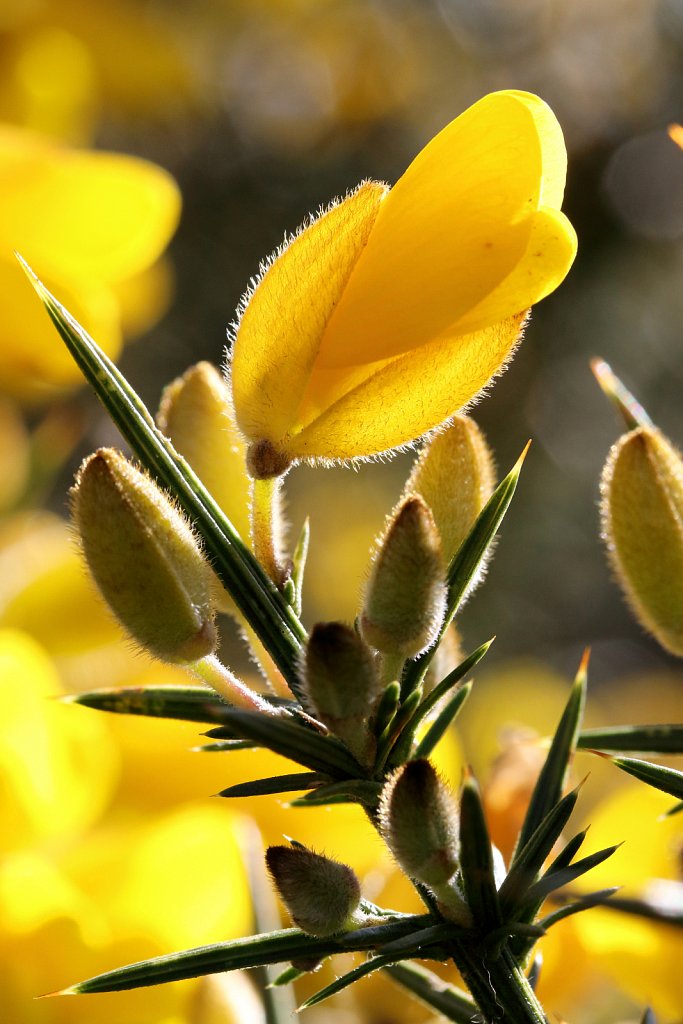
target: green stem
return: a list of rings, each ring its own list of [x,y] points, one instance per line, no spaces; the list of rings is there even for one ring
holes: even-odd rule
[[[452,957],[471,994],[484,1018],[485,1024],[547,1024],[547,1017],[520,966],[506,947],[497,958],[486,959],[481,941],[456,942],[452,948]]]
[[[251,490],[250,517],[252,544],[254,554],[272,581],[281,588],[284,582],[286,573],[278,543],[280,531],[279,524],[279,500],[282,477],[274,477],[266,479],[251,479]]]

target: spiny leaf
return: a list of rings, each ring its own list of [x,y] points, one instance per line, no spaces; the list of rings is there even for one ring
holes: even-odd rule
[[[466,901],[476,923],[489,932],[501,924],[502,918],[494,875],[492,847],[478,785],[469,770],[465,776],[460,799],[460,868]]]
[[[577,746],[582,749],[659,754],[683,754],[683,724],[650,724],[648,725],[618,726],[582,730],[579,736]]]
[[[540,871],[545,860],[556,843],[574,808],[578,795],[578,788],[568,794],[547,813],[531,836],[520,850],[498,892],[502,912],[505,918],[512,916],[527,902],[529,889]]]
[[[680,800],[683,796],[683,772],[672,768],[636,759],[623,757],[614,757],[610,759],[614,765],[636,778],[650,786],[671,795]]]
[[[226,714],[228,725],[235,730],[235,735],[253,740],[270,749],[313,770],[335,777],[339,776],[362,777],[364,772],[344,746],[331,737],[323,736],[312,730],[296,724],[291,719],[277,718],[255,712],[230,709]]]
[[[513,865],[523,849],[542,821],[561,798],[571,759],[575,749],[585,703],[588,652],[585,653],[580,666],[567,703],[553,738],[543,767],[538,777],[518,839],[512,861]]]
[[[549,913],[537,922],[546,931],[558,922],[576,914],[603,904],[615,893],[619,891],[619,887],[612,887],[583,895],[574,902],[569,903]]]
[[[428,758],[436,747],[446,731],[456,718],[471,693],[472,683],[467,683],[461,687],[440,712],[418,745],[413,755],[414,759]]]
[[[467,994],[448,983],[421,965],[408,961],[384,968],[384,973],[410,992],[426,1005],[435,1010],[443,1017],[458,1024],[472,1024],[479,1014],[475,1004]]]
[[[190,749],[194,752],[202,753],[233,752],[238,750],[253,749],[258,749],[258,745],[250,740],[234,739],[228,739],[214,743],[199,745]]]
[[[391,955],[412,956],[435,943],[440,943],[464,934],[464,930],[453,923],[436,923],[415,931],[407,935],[382,945],[380,951],[384,954]]]
[[[614,854],[621,844],[617,844],[611,847],[601,850],[557,871],[548,872],[528,890],[526,897],[529,904],[541,903],[550,893],[564,886],[569,884],[577,878],[591,870]]]
[[[95,709],[112,713],[173,719],[210,724],[224,722],[223,711],[232,707],[214,691],[204,686],[187,686],[161,685],[157,686],[110,688],[70,695],[61,699],[65,702],[74,703]]]
[[[667,887],[673,885],[681,889],[681,897],[677,900],[666,894],[662,900],[646,896],[639,898],[618,897],[604,898],[600,900],[596,899],[596,904],[604,907],[609,910],[641,918],[662,924],[667,924],[679,928],[683,928],[683,883],[667,882]],[[572,900],[576,898],[576,894],[559,892],[552,897],[554,901],[567,899]]]
[[[323,806],[328,804],[347,803],[358,803],[372,809],[377,806],[382,787],[381,783],[365,780],[342,780],[342,781],[322,785],[304,796],[292,801],[290,806]]]
[[[472,529],[456,553],[449,567],[447,576],[448,588],[448,602],[446,615],[436,644],[419,657],[408,661],[404,670],[401,689],[404,695],[419,686],[442,637],[453,619],[484,562],[513,497],[529,445],[527,445],[514,467],[498,486],[476,520]]]
[[[637,427],[647,426],[652,427],[653,423],[646,411],[604,360],[600,358],[594,358],[589,361],[591,369],[602,391],[620,413],[629,431]]]
[[[493,642],[493,637],[474,651],[466,658],[441,681],[434,688],[418,706],[400,741],[399,749],[392,759],[396,763],[400,763],[407,758],[412,740],[421,724],[437,705],[481,660],[485,655]],[[472,685],[460,689],[453,699],[461,693],[460,704],[456,703],[453,713],[453,718],[469,694]],[[427,753],[418,756],[428,757]]]
[[[555,858],[552,862],[548,869],[548,873],[559,870],[569,865],[582,845],[589,829],[585,829],[568,840],[565,846]]]
[[[369,959],[317,992],[298,1007],[299,1011],[320,1003],[346,988],[363,977],[394,962],[392,956],[379,955]]]
[[[261,567],[230,522],[186,462],[177,453],[167,438],[159,431],[144,404],[120,372],[82,327],[44,286],[20,256],[21,263],[53,322],[75,361],[144,467],[177,499],[201,535],[215,571],[295,692],[298,687],[297,659],[306,634],[295,613]]]
[[[309,789],[328,781],[328,776],[315,772],[305,772],[280,775],[233,785],[219,792],[218,796],[231,798],[277,794]]]
[[[79,994],[126,990],[222,972],[305,958],[322,958],[339,951],[341,947],[332,940],[324,940],[307,935],[296,929],[286,929],[266,935],[259,935],[192,949],[146,960],[101,974],[63,990],[60,994]]]
[[[304,970],[301,970],[290,965],[277,975],[270,984],[273,988],[289,985],[303,977],[305,977],[308,972]]]

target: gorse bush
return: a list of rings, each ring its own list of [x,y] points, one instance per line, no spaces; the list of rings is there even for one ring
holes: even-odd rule
[[[113,712],[182,719],[207,725],[214,752],[264,747],[297,763],[303,770],[228,786],[223,797],[295,793],[298,808],[358,804],[423,902],[421,914],[389,909],[368,900],[353,869],[293,839],[266,852],[269,873],[296,927],[175,953],[113,970],[64,990],[72,994],[128,989],[241,968],[283,964],[276,987],[294,982],[336,954],[359,952],[361,962],[305,1001],[311,1007],[377,970],[451,1021],[540,1022],[549,1019],[535,992],[541,965],[538,941],[561,920],[601,905],[618,914],[682,926],[681,912],[653,901],[619,898],[611,888],[592,892],[574,884],[611,857],[620,841],[583,855],[584,830],[573,833],[569,824],[581,787],[567,788],[576,748],[593,750],[683,805],[683,774],[631,755],[683,753],[683,729],[673,724],[583,729],[588,657],[584,658],[533,784],[513,848],[505,858],[492,842],[479,783],[469,769],[453,792],[429,759],[472,692],[471,670],[485,657],[490,641],[461,656],[452,623],[483,573],[522,469],[523,456],[496,487],[487,443],[472,420],[462,412],[504,367],[518,343],[530,306],[559,286],[575,258],[576,236],[560,209],[567,166],[561,130],[548,106],[529,93],[501,92],[485,97],[433,138],[392,189],[369,181],[321,213],[275,254],[245,297],[232,334],[226,385],[215,369],[202,363],[166,389],[157,424],[108,357],[35,277],[34,284],[65,343],[136,455],[138,469],[117,451],[103,448],[84,462],[72,494],[73,515],[86,561],[105,599],[138,644],[164,661],[185,666],[202,684],[94,691],[77,697],[78,703]],[[305,526],[291,553],[284,550],[280,498],[285,475],[299,461],[323,464],[377,456],[425,438],[424,445],[375,549],[356,622],[301,623],[308,534]],[[600,379],[633,428],[610,455],[603,482],[605,532],[612,558],[638,617],[669,649],[680,651],[681,458],[603,367]],[[257,693],[219,660],[215,610],[227,611],[242,625],[263,668],[264,687]],[[463,986],[450,985],[417,961],[455,962]],[[248,486],[251,496],[249,539],[246,526],[238,503]],[[287,1019],[271,992],[264,995],[272,1021]]]

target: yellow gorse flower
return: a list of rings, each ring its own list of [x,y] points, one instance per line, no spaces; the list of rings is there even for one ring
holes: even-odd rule
[[[12,252],[18,249],[38,270],[113,359],[119,354],[123,331],[132,323],[143,326],[160,313],[167,297],[165,285],[153,273],[176,228],[180,211],[180,192],[171,175],[148,161],[121,154],[80,150],[61,145],[42,135],[8,125],[0,125],[0,289],[4,297],[0,329],[0,375],[2,390],[24,397],[38,398],[80,381],[78,370],[60,344],[46,318],[36,306],[32,290]]]
[[[504,365],[516,346],[528,308],[554,290],[569,270],[577,248],[574,230],[561,211],[567,157],[561,130],[550,108],[534,94],[506,90],[486,96],[448,125],[424,148],[393,188],[368,181],[330,208],[282,247],[243,302],[234,340],[231,369],[233,396],[238,424],[251,444],[250,471],[256,476],[274,476],[296,459],[344,459],[371,456],[407,443],[440,424],[472,400]]]

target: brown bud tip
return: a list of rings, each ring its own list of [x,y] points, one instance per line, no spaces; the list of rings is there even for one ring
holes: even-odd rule
[[[291,466],[291,459],[286,453],[279,451],[270,441],[263,439],[249,445],[246,461],[248,474],[253,478],[259,480],[265,480],[284,475]]]
[[[119,453],[111,449],[101,449],[83,462],[71,494],[73,519],[79,533],[83,552],[94,580],[113,612],[138,643],[162,660],[181,663],[197,661],[215,650],[216,640],[210,591],[211,570],[186,519],[149,477],[137,470]]]
[[[610,452],[601,481],[601,507],[603,534],[611,562],[636,618],[670,652],[683,656],[683,462],[682,457],[656,428],[640,427],[623,436]]]
[[[266,863],[278,891],[296,925],[309,934],[320,936],[332,935],[349,927],[361,897],[359,880],[351,868],[301,847],[271,846],[266,853]]]
[[[382,793],[380,808],[380,821],[382,834],[399,864],[410,876],[431,886],[440,886],[451,878],[457,868],[458,858],[458,834],[459,822],[457,806],[449,791],[428,760],[411,761],[398,769],[388,781]]]
[[[437,637],[446,610],[446,585],[439,536],[430,510],[421,497],[414,495],[407,498],[397,509],[382,540],[368,581],[360,623],[363,636],[374,647],[383,653],[414,657],[430,646]]]

